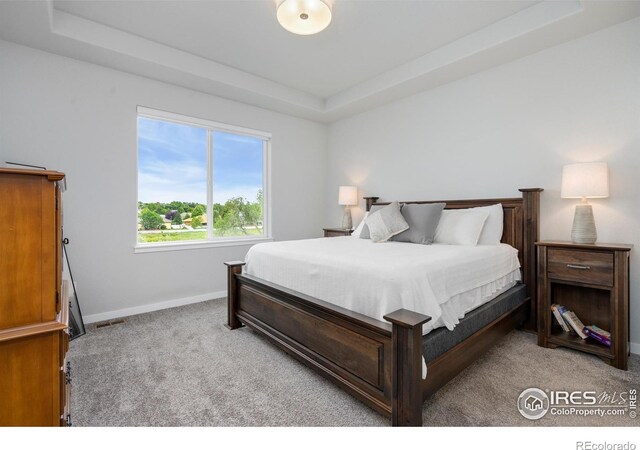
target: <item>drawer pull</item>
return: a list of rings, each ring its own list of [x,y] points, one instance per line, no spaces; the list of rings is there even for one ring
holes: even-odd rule
[[[583,270],[589,270],[592,268],[589,266],[585,265],[567,264],[568,269],[569,268]]]

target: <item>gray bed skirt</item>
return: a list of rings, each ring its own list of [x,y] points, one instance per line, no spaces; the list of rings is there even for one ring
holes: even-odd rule
[[[465,316],[455,328],[451,331],[444,327],[432,331],[423,337],[423,354],[427,365],[439,356],[455,346],[502,315],[526,302],[528,298],[525,284],[518,284],[490,301],[469,312]]]

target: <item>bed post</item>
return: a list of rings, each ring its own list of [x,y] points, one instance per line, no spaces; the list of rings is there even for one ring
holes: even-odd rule
[[[236,277],[236,274],[241,274],[242,268],[245,264],[243,261],[232,261],[223,263],[227,266],[228,282],[228,290],[227,294],[228,308],[228,318],[226,327],[232,330],[241,327],[242,323],[238,319],[236,315],[238,304],[238,285]]]
[[[401,309],[384,316],[384,319],[392,323],[392,396],[391,400],[392,414],[392,426],[422,426],[422,406],[423,402],[421,381],[422,377],[422,325],[432,318],[409,310]]]
[[[529,319],[525,326],[526,329],[537,330],[537,280],[536,249],[535,244],[539,237],[540,193],[544,190],[541,188],[524,188],[518,190],[522,192],[523,200],[523,261],[524,265],[523,276],[523,281],[527,288],[528,295],[531,298]]]
[[[376,203],[376,201],[380,198],[378,197],[370,196],[372,197],[363,197],[366,203],[366,211],[370,211],[372,204]]]

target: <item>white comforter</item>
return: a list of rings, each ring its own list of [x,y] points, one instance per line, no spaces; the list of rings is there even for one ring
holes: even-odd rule
[[[338,237],[257,244],[251,248],[246,257],[245,272],[249,274],[382,321],[385,314],[403,308],[429,315],[433,319],[424,326],[423,334],[443,325],[452,330],[465,314],[515,284],[520,278],[517,250],[505,244],[476,246],[440,245],[423,245],[396,242],[374,243],[370,240],[350,237]]]

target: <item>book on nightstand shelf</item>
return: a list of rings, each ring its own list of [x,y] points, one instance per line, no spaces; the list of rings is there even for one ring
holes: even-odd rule
[[[570,332],[570,329],[565,320],[563,319],[562,314],[566,309],[565,307],[557,304],[553,304],[552,306],[551,304],[551,309],[556,320],[565,332]]]
[[[611,334],[608,332],[600,328],[595,325],[591,325],[589,326],[585,326],[583,330],[585,334],[589,337],[606,346],[611,348]]]
[[[595,333],[610,340],[611,338],[611,333],[600,328],[595,325],[591,325],[586,327]]]
[[[565,320],[582,339],[586,339],[588,335],[584,333],[583,329],[585,328],[583,323],[580,320],[575,314],[574,312],[570,311],[566,311],[562,313],[562,316]]]
[[[592,339],[608,347],[611,347],[611,338],[607,338],[599,333],[596,332],[591,329],[591,326],[595,326],[596,325],[591,325],[589,326],[584,328],[583,330],[586,335]]]
[[[611,334],[595,325],[585,326],[574,312],[570,311],[564,306],[557,304],[551,305],[551,310],[556,321],[562,328],[565,333],[574,332],[583,339],[590,338],[602,345],[609,347],[611,347]]]

